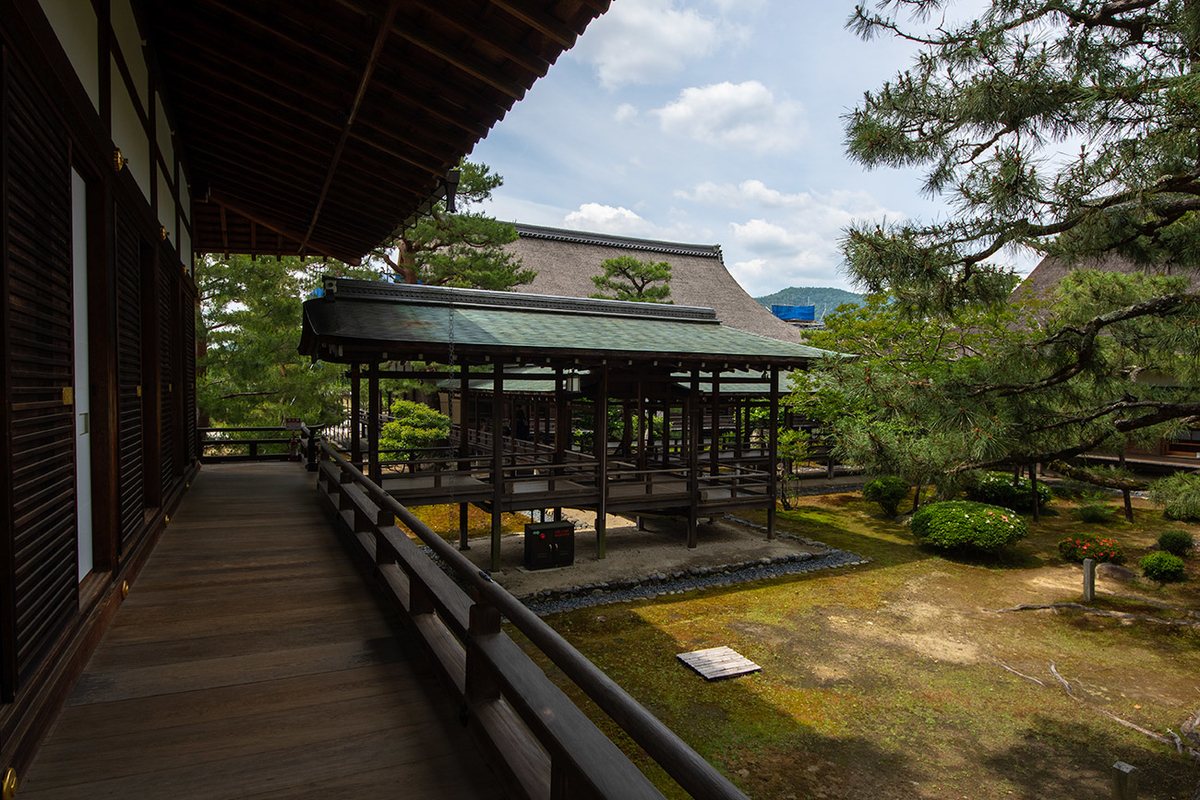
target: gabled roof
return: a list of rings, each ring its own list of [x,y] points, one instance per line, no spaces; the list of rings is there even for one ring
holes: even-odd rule
[[[728,364],[730,368],[802,367],[825,354],[821,350],[752,334],[722,325],[709,308],[546,296],[329,278],[325,282],[324,296],[305,302],[300,352],[325,361],[342,362],[415,359],[465,363],[501,360],[511,363],[575,363],[595,363],[612,358],[666,365]]]
[[[381,242],[436,193],[448,173],[609,4],[607,0],[265,0],[166,0],[142,4],[149,25],[145,35],[159,69],[177,138],[186,155],[195,203],[193,245],[199,252],[293,253],[303,250],[352,262]]]
[[[537,277],[529,285],[518,287],[514,291],[586,298],[598,291],[590,278],[601,273],[600,264],[607,259],[627,255],[643,260],[666,261],[672,266],[671,299],[676,303],[712,307],[723,325],[786,342],[802,343],[802,336],[796,328],[778,319],[745,292],[725,267],[720,245],[685,244],[518,224],[516,228],[519,239],[505,248],[521,257],[524,266],[537,271]]]

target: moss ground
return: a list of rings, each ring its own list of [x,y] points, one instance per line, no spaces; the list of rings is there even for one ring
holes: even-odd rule
[[[948,557],[916,546],[902,524],[880,517],[877,508],[852,494],[808,498],[779,517],[781,528],[865,555],[870,565],[641,602],[588,609],[548,618],[548,622],[754,798],[1061,798],[1108,797],[1111,765],[1120,759],[1139,767],[1141,798],[1189,798],[1200,773],[1190,760],[1105,716],[1104,711],[1161,734],[1178,726],[1200,703],[1200,630],[1100,617],[1073,611],[992,611],[1021,604],[1080,600],[1082,569],[1058,558],[1057,541],[1084,529],[1061,499],[1022,542],[992,561]],[[1174,585],[1101,583],[1097,606],[1178,619],[1200,608],[1200,558],[1189,559],[1190,581]],[[764,667],[756,674],[708,684],[676,661],[676,653],[726,644]],[[1114,536],[1125,545],[1132,565],[1168,526],[1150,507],[1138,505],[1132,526],[1120,521],[1085,528]],[[686,796],[625,742],[669,796]],[[1079,699],[1072,699],[1051,671],[1052,663]],[[612,724],[592,714],[611,734]]]

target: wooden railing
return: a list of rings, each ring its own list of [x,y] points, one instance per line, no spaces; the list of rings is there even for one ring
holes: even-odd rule
[[[324,442],[317,485],[339,520],[376,564],[375,575],[407,624],[416,634],[464,710],[464,718],[511,795],[528,798],[622,800],[663,797],[661,793],[549,678],[502,629],[502,618],[516,628],[692,796],[720,800],[746,797],[736,787],[543,621]],[[430,560],[398,524],[402,524],[449,566],[466,591]]]
[[[302,431],[278,427],[214,427],[197,429],[200,436],[201,460],[209,463],[237,461],[275,461],[300,460]]]

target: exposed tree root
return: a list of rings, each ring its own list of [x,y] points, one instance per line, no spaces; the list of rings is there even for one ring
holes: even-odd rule
[[[1063,686],[1068,695],[1074,699],[1079,700],[1079,699],[1075,694],[1069,683],[1057,670],[1053,661],[1050,662],[1050,671],[1054,676]]]
[[[1194,620],[1184,620],[1166,619],[1149,615],[1128,613],[1095,608],[1078,603],[1066,602],[1047,604],[1023,604],[1009,608],[997,609],[984,608],[983,610],[995,613],[1004,613],[1031,610],[1062,609],[1068,608],[1080,610],[1089,614],[1114,618],[1149,622],[1172,626],[1182,626],[1200,630],[1200,619]]]
[[[999,660],[989,654],[989,658],[993,663],[1012,673],[1035,683],[1041,686],[1046,686],[1041,680],[1018,671]]]

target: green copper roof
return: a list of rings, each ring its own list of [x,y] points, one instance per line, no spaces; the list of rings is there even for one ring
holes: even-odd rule
[[[798,366],[826,355],[825,351],[721,326],[710,309],[572,298],[338,280],[327,284],[325,296],[304,303],[304,333],[300,351],[325,360],[339,360],[338,345],[360,351],[367,346],[394,359],[423,350],[430,359],[441,357],[452,344],[458,354],[485,354],[530,357],[573,354],[647,358],[748,360]]]

